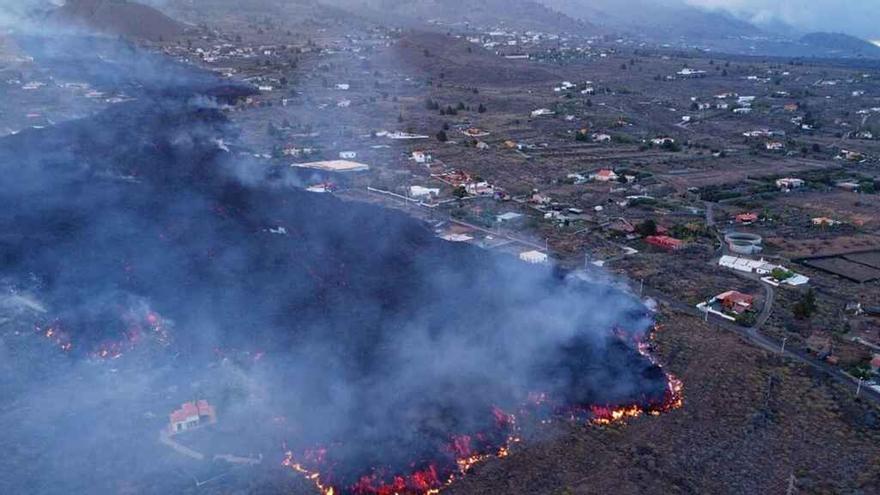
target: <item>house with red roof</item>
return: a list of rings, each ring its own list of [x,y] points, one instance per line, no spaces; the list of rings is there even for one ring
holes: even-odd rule
[[[649,236],[645,239],[647,243],[668,250],[680,250],[684,245],[684,241],[664,235],[655,235],[653,236]]]
[[[758,215],[755,213],[750,212],[738,214],[735,218],[738,223],[747,224],[752,223],[758,220]]]
[[[595,181],[606,182],[615,181],[619,178],[617,174],[612,170],[608,169],[602,169],[592,174],[591,174],[590,178]]]
[[[715,298],[726,310],[739,315],[751,310],[754,302],[754,296],[738,292],[739,291],[727,291],[715,297]]]
[[[880,374],[880,354],[874,354],[872,360],[870,361],[870,365],[872,372],[876,374]]]
[[[169,416],[168,432],[172,435],[209,424],[213,424],[217,422],[215,408],[207,400],[200,400],[183,403],[180,408],[172,412]]]

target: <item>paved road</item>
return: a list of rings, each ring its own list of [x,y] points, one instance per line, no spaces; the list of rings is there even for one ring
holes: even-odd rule
[[[543,252],[547,252],[547,246],[543,245],[527,240],[518,238],[503,232],[495,231],[456,219],[450,217],[447,221],[491,235],[497,238],[504,238],[515,243],[519,243]]]
[[[714,326],[737,334],[750,343],[758,347],[804,364],[824,372],[846,387],[854,394],[858,386],[857,381],[836,367],[828,364],[801,350],[787,347],[782,351],[782,343],[760,333],[757,327],[743,327],[721,318],[709,314],[709,320]],[[642,295],[650,297],[673,310],[700,318],[705,318],[705,314],[693,306],[673,298],[658,290],[645,286]],[[868,399],[880,404],[880,393],[863,385],[859,394],[860,398]],[[772,299],[770,304],[765,304],[765,311],[772,309]]]
[[[705,209],[705,219],[707,227],[714,229],[715,225],[715,221],[714,210],[715,203],[707,201],[704,201]]]
[[[756,324],[752,327],[756,330],[760,329],[767,321],[772,314],[773,306],[775,299],[775,289],[770,285],[765,283],[761,283],[765,293],[764,305],[756,320]]]

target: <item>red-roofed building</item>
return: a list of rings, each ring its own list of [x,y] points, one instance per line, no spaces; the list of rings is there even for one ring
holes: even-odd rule
[[[870,365],[872,372],[880,374],[880,354],[875,354],[870,362]]]
[[[172,412],[169,416],[169,433],[174,434],[208,424],[216,423],[216,414],[214,408],[205,400],[199,400],[183,403],[180,408]]]
[[[616,181],[619,177],[613,170],[607,169],[603,169],[591,175],[591,179],[602,182]]]
[[[646,237],[646,243],[665,249],[672,250],[676,250],[681,249],[684,245],[684,241],[663,235],[655,235]]]
[[[752,223],[758,220],[758,215],[755,213],[748,212],[750,213],[744,213],[736,215],[736,222],[745,224]]]
[[[754,301],[754,297],[750,295],[741,293],[737,291],[728,291],[716,296],[716,300],[718,300],[724,308],[736,314],[740,314],[744,313],[752,308]]]

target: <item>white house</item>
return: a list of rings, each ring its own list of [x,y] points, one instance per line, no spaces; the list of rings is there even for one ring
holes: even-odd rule
[[[783,283],[792,286],[798,286],[807,284],[811,280],[807,277],[790,271],[782,266],[769,263],[763,260],[754,260],[750,259],[726,255],[719,260],[719,265],[723,267],[746,273],[754,273],[762,276],[761,280],[773,286],[778,286]],[[783,270],[790,276],[783,280],[777,280],[770,276],[775,269]]]
[[[549,258],[547,254],[536,250],[521,252],[519,255],[520,260],[533,264],[543,264],[548,262]]]
[[[552,115],[556,113],[551,110],[547,108],[540,108],[542,109],[537,109],[531,112],[531,117],[535,118],[536,117]]]
[[[684,68],[676,73],[680,76],[687,77],[698,77],[706,74],[707,71],[688,68]]]
[[[593,135],[593,141],[598,142],[609,142],[612,140],[612,136],[608,134],[602,133],[598,133]]]
[[[787,177],[789,178],[781,178],[776,180],[776,185],[780,190],[787,191],[798,188],[803,187],[805,183],[803,179]]]
[[[339,157],[340,159],[349,160],[354,159],[357,157],[357,153],[354,151],[343,151],[339,153]]]
[[[431,137],[427,135],[416,134],[398,131],[382,134],[377,134],[377,136],[383,135],[391,139],[396,140],[411,140],[428,139]]]
[[[439,188],[429,188],[421,186],[416,185],[410,187],[410,196],[418,198],[419,197],[424,197],[437,196],[440,192]]]
[[[763,260],[753,260],[751,259],[725,255],[719,261],[720,266],[747,273],[755,273],[761,275],[766,275],[771,273],[771,271],[778,266],[767,263]]]
[[[485,196],[494,194],[494,189],[492,185],[485,181],[479,182],[472,182],[465,184],[465,189],[468,194],[475,195]]]
[[[522,214],[514,212],[507,212],[496,216],[496,221],[500,223],[509,222],[515,221],[520,219],[524,216]]]
[[[651,140],[652,145],[660,146],[668,144],[672,144],[676,141],[672,138],[668,137],[659,137]]]
[[[414,151],[411,155],[411,159],[417,163],[422,164],[429,163],[432,159],[431,155],[422,151]]]

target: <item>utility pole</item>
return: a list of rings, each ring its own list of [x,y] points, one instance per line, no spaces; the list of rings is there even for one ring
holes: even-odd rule
[[[784,355],[785,347],[787,339],[787,337],[784,337],[782,340],[781,348],[780,353]]]
[[[644,279],[640,279],[640,287],[639,294],[641,298],[643,295],[644,283]]]
[[[863,380],[863,378],[859,378],[857,386],[856,397],[858,397],[859,396]]]

